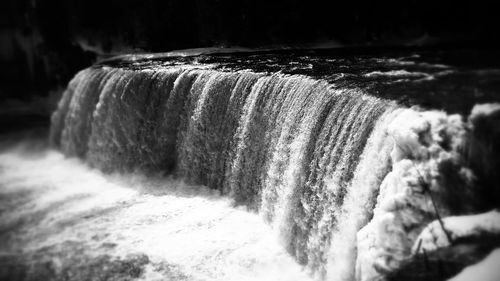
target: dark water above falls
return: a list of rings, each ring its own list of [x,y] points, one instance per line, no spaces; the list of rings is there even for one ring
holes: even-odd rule
[[[350,57],[338,58],[321,55],[227,55],[174,58],[158,56],[127,56],[95,65],[78,73],[69,84],[52,118],[51,141],[67,155],[80,157],[93,166],[105,171],[136,171],[171,174],[194,184],[204,185],[234,199],[235,203],[258,211],[268,223],[278,230],[282,244],[297,261],[322,277],[339,275],[341,281],[355,278],[357,232],[372,219],[382,183],[400,157],[398,153],[417,155],[411,128],[425,118],[427,126],[463,126],[463,121],[452,121],[447,113],[468,114],[475,103],[499,101],[500,70],[489,67],[455,66],[414,54],[398,57]],[[439,113],[420,113],[421,109],[408,109],[412,105],[445,110]],[[458,138],[458,130],[450,133],[452,141]],[[396,149],[399,139],[406,149]],[[400,120],[408,121],[407,129]]]

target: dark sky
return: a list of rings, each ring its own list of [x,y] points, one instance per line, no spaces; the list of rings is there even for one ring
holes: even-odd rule
[[[85,38],[91,43],[98,42],[108,47],[118,42],[146,50],[156,51],[217,45],[237,45],[253,47],[273,45],[312,43],[333,40],[346,45],[373,44],[395,45],[412,43],[416,39],[425,39],[432,41],[462,41],[466,40],[487,41],[496,39],[497,11],[491,4],[474,1],[366,1],[262,0],[7,0],[9,8],[3,9],[3,25],[14,25],[37,26],[51,42],[72,39],[76,36]]]
[[[10,85],[12,89],[0,91],[11,93],[17,85],[31,85],[34,89],[49,88],[65,83],[78,70],[92,63],[96,58],[96,53],[113,53],[123,51],[161,51],[212,46],[238,46],[256,48],[309,47],[328,42],[343,47],[362,46],[450,45],[492,46],[498,43],[498,10],[490,3],[478,1],[380,1],[250,0],[3,0],[0,9],[0,60],[3,66],[0,74],[3,85]]]

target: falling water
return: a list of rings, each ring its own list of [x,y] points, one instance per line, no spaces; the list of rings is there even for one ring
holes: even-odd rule
[[[384,214],[386,207],[407,195],[393,199],[379,192],[384,183],[392,180],[399,191],[417,179],[402,180],[412,173],[401,174],[401,183],[397,183],[397,175],[385,176],[419,165],[419,170],[439,169],[433,163],[459,163],[457,150],[466,127],[459,117],[434,112],[423,114],[392,101],[366,94],[367,90],[299,74],[269,73],[253,70],[216,68],[207,63],[199,64],[195,61],[190,64],[150,65],[96,65],[77,74],[69,84],[53,116],[50,137],[52,144],[67,155],[82,158],[91,166],[106,172],[117,172],[171,175],[190,184],[205,186],[233,202],[256,212],[278,233],[281,245],[312,275],[327,280],[353,280],[358,278],[357,268],[360,248],[359,233],[363,228],[376,229],[362,242],[363,248],[377,242],[376,226],[369,224],[377,214]],[[414,236],[435,214],[422,207],[427,212],[411,230]],[[453,139],[456,145],[450,149],[443,139]],[[394,172],[395,163],[405,158],[407,162],[402,161]],[[370,259],[371,253],[365,251],[365,259]],[[413,235],[405,249],[411,248]],[[429,206],[429,201],[424,200],[421,206]]]
[[[369,220],[380,183],[390,169],[389,152],[393,144],[385,132],[386,126],[398,113],[397,105],[392,102],[366,95],[359,89],[336,89],[333,84],[299,75],[272,74],[268,75],[243,70],[231,72],[191,67],[170,67],[143,69],[114,68],[105,66],[94,66],[77,74],[66,90],[52,119],[51,141],[68,155],[74,155],[105,171],[134,171],[171,173],[193,183],[207,186],[233,198],[235,202],[259,211],[266,221],[279,231],[283,246],[303,264],[307,264],[312,271],[324,276],[327,267],[346,271],[346,280],[352,278],[355,259],[355,234]],[[348,264],[345,268],[337,264]]]

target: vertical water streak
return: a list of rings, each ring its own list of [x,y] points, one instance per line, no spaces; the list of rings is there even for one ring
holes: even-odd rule
[[[223,150],[224,158],[224,175],[223,192],[235,198],[237,198],[233,195],[237,194],[235,186],[238,180],[235,180],[235,174],[238,173],[239,169],[233,169],[234,165],[237,161],[241,147],[239,146],[241,141],[238,137],[244,122],[242,117],[247,109],[246,104],[248,97],[252,92],[254,86],[262,75],[249,72],[242,72],[239,77],[231,93],[223,125],[226,137]],[[249,201],[243,201],[244,205]]]
[[[68,155],[83,157],[88,149],[88,139],[90,135],[93,111],[94,111],[101,91],[104,84],[117,70],[103,69],[89,69],[89,72],[76,88],[71,101],[70,106],[65,118],[65,122],[66,126],[62,132],[61,139],[61,149]]]
[[[143,91],[147,84],[150,73],[140,71],[122,70],[117,75],[112,77],[104,88],[102,92],[94,114],[94,120],[91,135],[89,141],[89,149],[87,156],[90,163],[106,171],[117,170],[126,170],[132,168],[137,161],[137,153],[136,146],[137,134],[144,113],[142,109],[146,100],[146,96]]]
[[[224,119],[232,89],[236,83],[238,77],[238,73],[228,73],[207,71],[201,74],[193,85],[190,92],[190,108],[180,143],[178,143],[180,160],[179,169],[181,175],[194,182],[205,185],[211,188],[222,190],[225,172],[224,165],[224,155],[222,152],[225,146],[226,140],[232,138],[232,136],[227,135],[223,125],[226,121]]]
[[[161,155],[164,172],[167,173],[175,171],[177,164],[179,161],[177,146],[179,136],[179,128],[182,120],[186,114],[186,104],[189,91],[197,77],[197,73],[190,70],[179,70],[181,71],[173,83],[171,93],[167,96],[166,94],[167,100],[160,103],[158,110],[159,119],[157,125],[158,138],[156,140],[161,147],[161,149],[152,152]]]
[[[234,138],[234,154],[230,168],[230,174],[228,178],[228,188],[232,197],[239,203],[247,204],[251,207],[257,209],[260,203],[260,192],[266,168],[268,150],[270,149],[270,137],[269,130],[274,126],[274,122],[277,112],[276,107],[280,105],[277,101],[278,94],[284,86],[286,80],[282,79],[275,75],[259,78],[253,86],[245,101],[237,129]]]
[[[65,121],[68,110],[69,110],[71,101],[76,89],[82,82],[87,77],[87,73],[91,71],[90,69],[86,69],[77,73],[74,78],[70,81],[59,102],[56,111],[52,114],[51,119],[51,126],[49,136],[49,140],[52,145],[56,147],[60,146],[62,132],[66,126]]]
[[[279,230],[283,244],[292,252],[294,252],[293,240],[294,236],[294,221],[297,216],[296,210],[306,178],[308,162],[308,155],[311,145],[311,141],[318,129],[317,124],[323,125],[324,113],[327,106],[331,106],[331,101],[337,93],[331,90],[328,84],[305,79],[297,82],[302,86],[296,88],[297,93],[302,93],[298,96],[299,100],[295,102],[289,109],[287,119],[288,124],[281,133],[276,149],[272,155],[268,176],[268,185],[263,187],[264,193],[263,208],[264,215],[274,220],[274,224]],[[277,173],[275,168],[283,169]]]
[[[303,119],[306,113],[305,109],[310,101],[309,97],[311,94],[312,81],[299,77],[287,78],[287,82],[278,96],[282,99],[279,101],[280,107],[277,112],[276,122],[277,126],[271,127],[271,138],[269,143],[271,150],[269,156],[269,165],[266,170],[265,180],[262,189],[262,200],[261,211],[266,219],[270,221],[279,221],[274,218],[283,216],[286,208],[285,204],[294,187],[300,171],[294,169],[299,168],[296,164],[297,159],[293,159],[300,157],[302,147],[296,147],[303,143],[302,137],[299,131],[299,126]],[[302,139],[295,142],[295,147],[291,146],[295,137]],[[293,164],[289,165],[292,160]]]
[[[332,239],[328,255],[328,260],[326,265],[327,279],[337,278],[340,280],[354,280],[354,273],[357,255],[356,242],[356,234],[362,227],[366,225],[373,215],[373,211],[380,186],[382,181],[390,170],[390,153],[394,145],[392,138],[388,135],[387,128],[388,124],[397,116],[400,111],[395,105],[391,105],[379,119],[376,124],[370,137],[367,142],[363,153],[360,157],[359,163],[353,174],[353,178],[349,185],[345,196],[344,203],[337,218],[337,224],[332,234]]]
[[[311,263],[311,259],[307,244],[310,231],[315,225],[316,221],[310,218],[314,215],[317,205],[321,203],[321,191],[323,187],[323,180],[326,175],[326,167],[331,155],[331,148],[336,140],[336,136],[340,127],[350,110],[346,110],[354,100],[347,95],[341,93],[333,97],[331,107],[322,123],[315,137],[315,142],[309,150],[308,165],[307,178],[299,196],[300,200],[295,211],[296,215],[294,234],[294,253],[303,264]]]
[[[340,211],[343,204],[348,184],[351,180],[363,149],[377,119],[387,108],[386,102],[365,96],[361,93],[350,91],[344,91],[340,96],[326,120],[322,131],[319,135],[312,157],[308,178],[301,196],[301,201],[297,208],[297,213],[294,217],[297,225],[294,229],[294,233],[297,237],[292,242],[296,244],[294,248],[299,259],[315,271],[319,271],[322,276],[325,272],[324,265],[325,265],[332,232],[335,228]]]
[[[348,185],[353,175],[353,171],[356,167],[361,153],[368,138],[373,128],[374,123],[386,108],[385,102],[372,98],[359,97],[359,107],[356,106],[352,113],[346,121],[347,125],[340,136],[343,142],[337,142],[332,151],[335,152],[335,157],[329,166],[332,172],[327,172],[327,177],[323,180],[325,188],[320,196],[324,196],[320,204],[316,205],[316,215],[313,219],[316,225],[313,227],[308,240],[308,251],[312,256],[316,258],[321,254],[319,262],[323,267],[326,261],[326,257],[333,231],[337,226],[341,208],[343,206],[345,195],[348,191]]]

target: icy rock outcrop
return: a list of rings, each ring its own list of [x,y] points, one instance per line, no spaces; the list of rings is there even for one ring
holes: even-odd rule
[[[496,171],[500,163],[500,152],[495,140],[500,139],[500,104],[475,105],[466,123],[457,115],[447,115],[442,112],[419,112],[410,109],[400,115],[389,126],[389,134],[394,138],[394,148],[391,154],[393,168],[382,183],[372,221],[359,231],[357,237],[358,254],[356,268],[356,280],[445,280],[457,274],[464,268],[481,260],[494,248],[500,246],[500,213],[496,211],[485,212],[499,207],[500,190],[498,186],[500,177]]]
[[[464,168],[459,151],[462,146],[466,128],[465,124],[458,115],[447,115],[442,112],[419,112],[412,109],[408,109],[400,114],[389,126],[388,132],[394,138],[394,147],[391,154],[393,168],[381,184],[373,219],[362,229],[357,234],[358,255],[356,267],[356,280],[384,280],[386,275],[400,267],[411,254],[411,249],[419,234],[426,224],[441,216],[446,216],[452,212],[465,212],[468,205],[460,202],[454,202],[463,210],[453,210],[447,206],[446,199],[449,193],[448,188],[454,188],[463,194],[470,192],[469,181],[471,172]],[[450,181],[448,176],[443,174],[443,169],[449,174],[455,175],[454,179]],[[474,198],[467,198],[468,201],[474,202]]]

